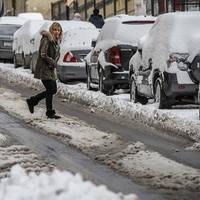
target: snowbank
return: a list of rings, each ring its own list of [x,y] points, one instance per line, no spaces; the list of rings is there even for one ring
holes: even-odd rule
[[[69,101],[77,102],[86,105],[93,107],[97,109],[101,109],[123,118],[135,121],[140,122],[148,126],[151,126],[168,132],[168,134],[179,135],[197,142],[200,142],[200,125],[198,117],[198,109],[190,107],[190,109],[182,109],[162,110],[156,109],[155,104],[150,104],[143,106],[140,104],[136,104],[129,102],[127,96],[124,100],[124,95],[107,96],[99,92],[88,91],[85,84],[69,85],[58,83],[58,93]],[[0,69],[0,78],[9,80],[15,84],[21,84],[28,87],[41,90],[42,86],[39,80],[33,78],[33,76],[29,70],[18,69],[14,69],[12,65],[7,65],[1,64]]]
[[[81,200],[137,200],[137,197],[134,195],[128,195],[124,196],[123,194],[116,194],[110,191],[104,186],[96,186],[92,183],[88,181],[84,181],[82,177],[78,174],[74,175],[67,171],[63,172],[56,170],[50,174],[46,174],[42,173],[39,176],[34,173],[26,174],[24,169],[17,165],[11,169],[11,177],[1,180],[0,185],[0,199],[3,200],[11,200],[9,199],[22,200],[26,199],[29,200]]]

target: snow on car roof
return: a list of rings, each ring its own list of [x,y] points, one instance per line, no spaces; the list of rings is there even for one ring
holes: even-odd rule
[[[200,12],[196,12],[195,11],[191,12],[181,12],[169,13],[161,15],[158,17],[154,25],[150,31],[150,35],[151,35],[156,38],[156,41],[162,41],[163,39],[163,43],[167,42],[169,49],[170,52],[188,53],[192,53],[193,51],[195,55],[199,48],[196,44],[200,43]]]
[[[0,17],[0,24],[11,24],[22,25],[28,20],[23,18],[12,16],[2,16],[4,17]]]
[[[112,17],[108,20],[107,20],[102,29],[99,38],[98,36],[98,40],[107,40],[107,42],[112,40],[112,42],[120,44],[130,44],[134,46],[137,46],[138,42],[138,40],[148,32],[154,23],[156,19],[156,17],[148,16],[136,16],[122,15],[118,15],[113,17]]]
[[[61,23],[60,24],[63,30],[63,34],[66,31],[76,28],[83,27],[83,28],[87,28],[96,29],[96,27],[91,23],[83,21],[66,20],[65,20],[60,20],[55,22]],[[45,23],[44,24],[41,28],[40,30],[48,30],[51,25],[54,21],[49,21]]]
[[[61,43],[62,47],[65,46],[69,47],[73,47],[77,48],[78,47],[82,47],[83,49],[83,45],[84,46],[88,48],[91,48],[91,45],[92,39],[96,39],[99,33],[98,29],[95,26],[95,29],[93,29],[85,27],[78,27],[65,32],[63,39]]]
[[[26,12],[24,13],[19,13],[18,16],[19,17],[27,19],[34,19],[43,20],[44,18],[42,14],[41,13],[33,12]]]
[[[22,27],[21,25],[21,28],[17,30],[14,36],[15,37],[24,37],[24,35],[31,35],[33,36],[40,28],[45,22],[47,20],[27,20],[29,21],[25,22],[25,25],[24,23]]]
[[[124,22],[133,21],[155,21],[156,19],[156,17],[150,16],[134,16],[122,14],[120,15],[118,15],[108,18],[105,20],[106,22],[111,20],[114,21]]]

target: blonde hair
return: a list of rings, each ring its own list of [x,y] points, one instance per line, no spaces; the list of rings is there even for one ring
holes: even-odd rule
[[[49,29],[49,31],[52,35],[53,33],[53,29],[58,28],[60,29],[60,35],[59,40],[63,39],[62,38],[62,35],[63,31],[61,25],[57,22],[53,22]]]

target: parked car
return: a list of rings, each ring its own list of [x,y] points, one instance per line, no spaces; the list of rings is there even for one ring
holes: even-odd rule
[[[95,45],[93,40],[94,47],[90,53],[86,58],[87,83],[87,87],[89,90],[93,88],[91,83],[98,85],[100,91],[106,94],[110,95],[117,89],[123,88],[124,89],[129,88],[128,76],[129,62],[130,59],[137,49],[137,45],[138,39],[144,35],[148,31],[155,21],[155,17],[133,16],[123,15],[119,15],[106,20],[106,21],[97,39],[97,40]]]
[[[58,77],[62,82],[66,82],[69,80],[86,80],[86,71],[84,57],[90,52],[92,47],[91,46],[92,39],[96,39],[99,33],[99,32],[94,25],[88,22],[83,22],[78,24],[81,26],[75,28],[71,27],[71,29],[66,31],[62,40],[60,48],[60,59],[58,60],[58,64],[57,71]]]
[[[193,103],[197,102],[197,95],[198,87],[196,83],[200,77],[200,73],[198,69],[200,65],[200,46],[198,45],[200,42],[200,12],[181,12],[179,13],[171,13],[160,15],[151,29],[140,41],[137,53],[131,58],[129,70],[130,76],[130,99],[134,102],[140,102],[144,104],[151,98],[155,99],[160,109],[169,108],[173,105],[184,103]]]
[[[8,17],[1,17],[0,20],[0,60],[6,61],[10,61],[13,62],[13,52],[12,48],[13,42],[13,36],[16,31],[24,24],[26,20],[18,17],[14,17],[8,16],[10,17],[6,16]]]
[[[18,16],[18,17],[25,18],[27,20],[31,19],[34,20],[44,20],[44,18],[42,14],[38,12],[27,12],[23,13],[19,13]]]
[[[31,42],[33,42],[33,38],[35,34],[39,29],[45,22],[45,20],[28,20],[24,25],[15,32],[14,37],[13,45],[14,59],[14,65],[15,67],[24,66],[27,68],[31,67],[30,66],[30,61],[32,56],[31,51]]]
[[[35,35],[32,41],[31,51],[32,55],[31,62],[30,66],[33,73],[35,71],[36,61],[37,61],[38,53],[41,37],[42,37],[40,33],[43,30],[49,30],[49,28],[53,22],[54,21],[46,21],[40,28]],[[74,28],[78,27],[82,27],[84,22],[80,21],[66,20],[59,20],[61,21],[57,21],[61,24],[63,30],[63,34],[67,31]]]

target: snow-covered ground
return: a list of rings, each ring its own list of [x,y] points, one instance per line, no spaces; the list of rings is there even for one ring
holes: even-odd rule
[[[1,180],[0,185],[0,199],[3,200],[112,200],[137,200],[137,195],[129,195],[117,194],[110,191],[105,186],[101,185],[102,186],[97,186],[92,183],[88,181],[84,181],[82,177],[78,174],[74,175],[67,171],[61,172],[57,170],[53,171],[54,172],[48,174],[42,173],[39,175],[35,174],[34,172],[27,174],[24,169],[17,165],[11,169],[10,177],[5,179]]]
[[[129,94],[124,94],[119,92],[113,96],[107,96],[99,92],[89,91],[86,88],[86,84],[81,83],[74,85],[68,85],[60,83],[58,85],[58,93],[64,98],[68,101],[72,101],[80,103],[86,105],[90,106],[94,109],[101,109],[109,112],[117,116],[129,119],[138,121],[148,126],[159,128],[176,135],[180,135],[184,137],[192,139],[196,142],[200,142],[200,129],[199,112],[196,106],[192,106],[178,107],[171,110],[161,110],[157,109],[155,103],[150,103],[144,106],[140,104],[135,104],[129,101]],[[15,69],[14,70],[13,65],[4,64],[0,64],[0,77],[8,80],[14,84],[22,84],[27,87],[33,88],[37,90],[41,90],[43,88],[41,83],[38,79],[33,79],[33,76],[30,72],[30,70],[25,70],[21,68]]]
[[[96,159],[114,168],[131,176],[141,178],[153,186],[174,189],[184,189],[199,190],[200,186],[200,170],[185,166],[168,159],[157,153],[146,149],[145,145],[139,142],[128,144],[120,137],[112,133],[107,133],[99,131],[85,123],[69,116],[60,114],[62,118],[58,120],[51,120],[46,118],[45,113],[45,108],[40,105],[36,107],[34,115],[30,114],[24,99],[21,95],[11,90],[6,90],[0,87],[0,106],[11,114],[16,116],[30,124],[44,130],[48,134],[58,138],[63,142],[72,145],[89,155],[95,152]],[[185,137],[188,137],[196,141],[194,147],[198,147],[199,137],[199,130],[198,110],[193,107],[182,109],[184,108],[169,110],[160,110],[156,109],[156,105],[152,103],[144,106],[129,102],[129,95],[118,92],[115,96],[109,97],[99,92],[87,91],[85,83],[73,85],[67,85],[60,83],[58,85],[58,91],[63,97],[62,101],[75,101],[91,107],[93,113],[99,108],[117,115],[128,119],[137,120],[147,125],[161,128],[173,131],[173,134],[180,134]],[[0,64],[0,77],[8,80],[14,84],[21,84],[27,87],[34,88],[38,90],[42,89],[41,81],[35,80],[29,70],[20,69],[14,69],[12,65]],[[119,146],[124,147],[118,152],[106,154],[104,152],[113,152],[109,150]]]

